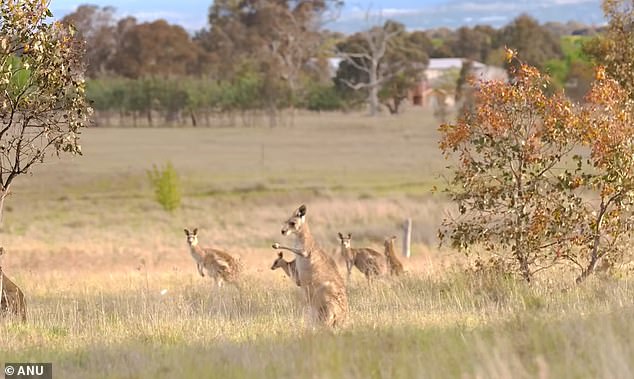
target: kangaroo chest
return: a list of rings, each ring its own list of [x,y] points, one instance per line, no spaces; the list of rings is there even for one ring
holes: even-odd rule
[[[194,247],[190,247],[190,253],[193,259],[198,263],[203,263],[203,254],[202,249],[198,248],[197,246],[192,246]]]

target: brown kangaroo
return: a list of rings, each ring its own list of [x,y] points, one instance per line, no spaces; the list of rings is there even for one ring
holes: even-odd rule
[[[385,249],[384,254],[385,252],[386,261],[391,275],[401,275],[404,271],[403,265],[397,257],[395,253],[394,241],[397,237],[393,236],[392,237],[386,238],[384,243]]]
[[[225,281],[230,283],[239,288],[238,280],[242,270],[242,266],[240,261],[224,251],[212,248],[203,248],[199,246],[197,235],[197,227],[191,233],[188,229],[184,229],[187,238],[187,242],[190,248],[190,252],[197,265],[198,272],[203,277],[205,276],[203,270],[211,277],[215,280],[217,286],[221,288]]]
[[[386,270],[385,263],[385,258],[378,252],[369,248],[351,248],[351,234],[344,236],[340,233],[338,233],[341,243],[341,253],[346,261],[346,265],[348,272],[348,277],[350,277],[353,266],[357,267],[358,270],[365,275],[369,284],[373,277],[376,277],[385,274]]]
[[[296,265],[301,288],[304,290],[310,311],[311,319],[329,327],[335,327],[343,325],[347,317],[348,311],[348,301],[344,282],[336,267],[334,260],[317,244],[312,235],[306,217],[306,205],[301,205],[284,224],[281,230],[282,235],[287,236],[294,235],[296,240],[295,248],[281,246],[277,243],[273,244],[273,248],[287,250],[296,254]]]
[[[282,251],[278,253],[278,258],[274,261],[272,267],[271,265],[271,270],[275,270],[281,268],[292,281],[296,283],[297,286],[301,286],[298,276],[296,264],[296,260],[288,261],[284,260]]]
[[[16,316],[19,317],[22,322],[26,322],[26,303],[24,295],[20,288],[4,274],[1,266],[0,265],[0,316],[5,317],[7,313],[11,313]],[[4,254],[4,248],[0,246],[0,256]]]

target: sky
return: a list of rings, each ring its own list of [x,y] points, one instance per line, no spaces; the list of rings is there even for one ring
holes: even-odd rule
[[[503,26],[522,13],[528,13],[542,22],[551,21],[565,22],[573,19],[587,24],[600,25],[605,23],[600,7],[600,0],[374,0],[370,1],[358,0],[348,0],[338,20],[325,26],[330,29],[349,33],[364,29],[381,20],[393,19],[403,23],[411,30],[435,28],[443,26],[453,28],[465,25],[487,24],[497,27]],[[172,23],[180,24],[191,32],[207,26],[207,15],[211,0],[57,0],[51,0],[50,6],[56,18],[60,18],[76,9],[77,5],[89,3],[104,6],[108,5],[116,7],[118,16],[133,16],[142,21],[149,21],[162,18]]]

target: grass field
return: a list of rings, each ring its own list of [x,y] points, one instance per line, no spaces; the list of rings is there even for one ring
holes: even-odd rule
[[[0,322],[0,361],[52,361],[56,378],[155,378],[159,377],[376,378],[626,378],[634,376],[634,291],[629,278],[594,279],[579,287],[572,285],[565,272],[548,273],[529,286],[518,280],[464,272],[465,259],[455,252],[437,249],[436,230],[449,206],[440,195],[429,192],[440,180],[446,163],[437,150],[436,122],[424,112],[410,111],[401,116],[372,119],[358,115],[300,115],[292,127],[203,129],[89,129],[82,135],[83,157],[49,161],[29,177],[19,178],[8,201],[1,241],[7,252],[2,268],[26,291],[29,308],[28,323]],[[328,251],[337,251],[337,232],[352,232],[354,244],[380,247],[383,237],[399,233],[404,218],[413,218],[413,257],[405,263],[409,272],[405,278],[383,280],[369,287],[357,271],[348,285],[351,312],[349,325],[338,331],[312,330],[304,325],[300,292],[280,271],[269,270],[276,253],[268,247],[274,241],[285,241],[280,234],[281,224],[300,203],[306,203],[313,233]],[[246,265],[243,290],[213,288],[209,279],[199,277],[186,247],[183,227],[198,227],[202,244],[221,247],[241,257]],[[184,206],[170,215],[153,201],[145,170],[171,160],[182,178]]]

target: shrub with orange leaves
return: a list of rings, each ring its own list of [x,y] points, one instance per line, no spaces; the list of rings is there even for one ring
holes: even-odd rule
[[[549,267],[558,261],[557,251],[570,239],[575,230],[576,209],[581,206],[581,198],[576,195],[570,196],[564,191],[558,169],[574,163],[573,148],[578,145],[578,132],[570,125],[575,125],[575,106],[561,93],[550,94],[546,91],[550,80],[535,68],[521,63],[512,72],[511,82],[491,81],[479,83],[476,95],[476,111],[472,114],[465,114],[454,124],[445,124],[440,127],[442,136],[440,147],[447,158],[454,157],[458,158],[450,185],[446,190],[451,199],[458,203],[459,215],[444,222],[440,232],[441,241],[449,237],[453,247],[466,250],[470,245],[482,245],[489,250],[512,259],[524,279],[530,282],[535,272]],[[509,59],[515,59],[515,53],[508,53]]]
[[[585,164],[591,167],[582,175],[587,192],[595,197],[587,206],[591,209],[583,238],[585,248],[577,264],[582,271],[576,282],[580,282],[593,273],[602,259],[610,258],[614,262],[621,260],[628,254],[634,227],[633,208],[634,210],[634,103],[630,100],[631,96],[617,81],[607,76],[603,67],[598,67],[596,79],[586,97],[586,102],[579,115],[580,132],[582,143],[590,152]]]
[[[509,82],[492,81],[479,83],[474,114],[464,114],[455,124],[442,124],[440,147],[447,159],[454,159],[453,176],[445,191],[458,206],[458,214],[445,220],[439,234],[442,242],[449,239],[453,247],[468,252],[471,246],[481,246],[510,261],[525,280],[531,281],[535,273],[561,263],[571,263],[581,271],[578,282],[592,273],[601,259],[609,255],[613,261],[622,257],[634,226],[632,214],[634,206],[634,106],[627,92],[601,68],[597,69],[596,80],[582,105],[572,104],[561,92],[549,93],[549,79],[535,68],[518,62]],[[510,59],[517,59],[515,54],[509,54]]]

